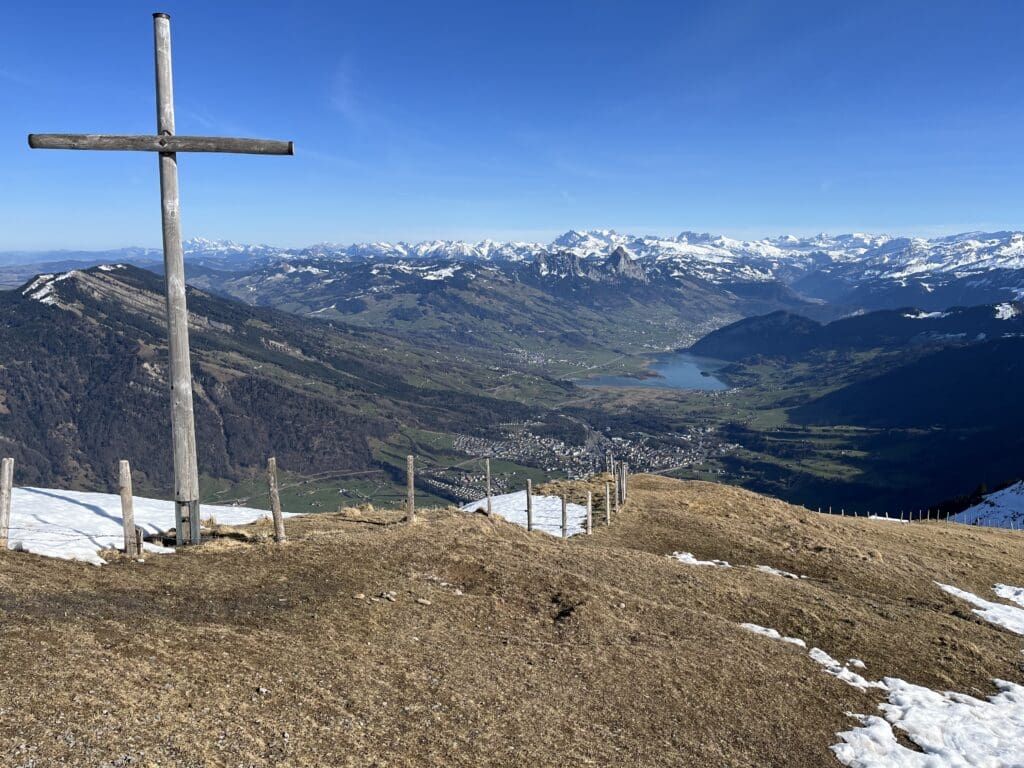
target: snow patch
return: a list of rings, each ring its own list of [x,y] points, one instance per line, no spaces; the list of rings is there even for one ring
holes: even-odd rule
[[[852,687],[865,691],[872,688],[886,689],[886,685],[880,681],[869,681],[859,674],[851,670],[850,665],[863,669],[865,665],[859,660],[853,659],[846,664],[842,664],[820,648],[814,647],[809,652],[810,658],[822,666],[828,674],[838,678]]]
[[[688,565],[703,566],[708,566],[724,568],[730,568],[731,566],[727,561],[717,560],[698,560],[692,553],[686,552],[676,552],[670,556],[680,562]]]
[[[806,649],[806,644],[804,640],[794,637],[787,637],[782,635],[777,630],[750,623],[741,623],[740,627],[750,632],[795,645]]]
[[[993,590],[998,597],[1014,602],[1024,608],[1024,588],[1011,586],[1003,584],[996,584]]]
[[[1024,482],[1018,482],[1002,490],[986,495],[981,502],[951,517],[950,521],[971,525],[983,524],[981,525],[1011,528],[1018,528],[1024,525]]]
[[[995,317],[999,320],[1009,320],[1019,315],[1021,310],[1009,303],[1002,303],[995,306]]]
[[[425,272],[422,275],[422,279],[428,281],[440,281],[453,276],[458,271],[458,267],[450,267],[440,268]]]
[[[813,648],[808,655],[836,677],[860,690],[877,689],[886,691],[887,700],[878,706],[884,717],[847,713],[860,722],[861,726],[837,734],[842,741],[831,748],[839,762],[851,768],[967,768],[971,766],[1012,767],[1021,765],[1021,746],[1024,742],[1024,687],[998,679],[993,681],[999,693],[986,700],[955,692],[939,692],[892,677],[870,682],[852,671],[850,667],[865,668],[862,661],[854,658],[842,665],[821,649]],[[770,638],[795,644],[803,643],[797,638],[786,638],[774,630],[751,624],[741,624],[743,628]],[[893,728],[898,729],[920,749],[915,750],[901,745]]]
[[[123,524],[119,495],[26,487],[15,488],[12,495],[9,548],[62,559],[79,560],[99,565],[106,563],[98,554],[101,549],[118,549],[123,547]],[[174,528],[175,521],[174,502],[135,496],[134,501],[135,524],[151,535]],[[248,523],[269,515],[268,511],[241,507],[211,506],[201,506],[203,520],[213,515],[219,524],[236,525]],[[155,553],[167,553],[175,551],[147,544],[145,550]]]
[[[759,565],[754,568],[761,572],[789,579],[806,579],[806,576],[796,574],[765,565]]]
[[[561,497],[555,496],[532,495],[533,515],[533,529],[557,536],[561,536]],[[527,494],[525,490],[512,493],[492,496],[492,514],[499,516],[507,521],[525,528],[527,523],[526,518],[526,500]],[[567,503],[567,531],[569,536],[584,532],[586,523],[586,507],[575,503]],[[460,506],[462,512],[484,512],[487,508],[487,500],[485,498]]]
[[[888,692],[888,702],[879,706],[885,717],[855,715],[864,725],[838,734],[844,743],[833,746],[832,750],[841,763],[852,768],[958,768],[970,766],[1020,766],[1024,741],[1024,687],[1000,680],[993,681],[1000,692],[986,701],[955,692],[942,693],[895,678],[884,678],[884,685]],[[916,751],[900,745],[893,730],[894,726],[907,735],[922,751]]]
[[[1017,634],[1024,635],[1024,608],[997,603],[986,600],[970,592],[956,587],[935,582],[938,587],[948,593],[964,600],[975,606],[974,613],[989,623],[1006,629]],[[1002,585],[997,585],[995,589],[997,596],[1004,597],[1012,593],[1013,597],[1007,597],[1022,606],[1020,593],[1024,591],[1019,588]]]

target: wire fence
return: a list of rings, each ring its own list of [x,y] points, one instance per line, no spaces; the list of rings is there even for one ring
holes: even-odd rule
[[[396,466],[362,469],[341,468],[303,475],[289,473],[289,480],[276,487],[278,492],[331,481],[384,477],[373,495],[359,494],[364,500],[387,501],[408,505],[408,509],[414,516],[416,488],[423,488],[436,495],[439,490],[437,475],[454,472],[469,475],[458,489],[462,494],[462,508],[472,512],[478,508],[488,514],[497,514],[524,527],[566,537],[579,532],[592,532],[594,520],[608,522],[624,508],[628,493],[628,465],[608,455],[610,499],[606,502],[604,493],[591,493],[584,518],[580,505],[569,502],[564,488],[556,495],[534,493],[530,477],[517,477],[512,485],[508,472],[502,473],[500,483],[491,471],[491,456],[474,456],[455,462],[443,463],[411,455],[414,474],[411,490],[403,492],[396,481],[409,470]],[[55,527],[55,523],[41,519],[35,524],[21,524],[11,520],[13,486],[13,460],[5,458],[0,474],[0,542],[5,548],[12,537],[40,536],[52,541],[92,541],[109,545],[110,535]],[[809,512],[881,522],[911,524],[934,523],[997,528],[1012,532],[1024,530],[1014,517],[1000,522],[984,519],[979,513],[972,518],[959,519],[938,509],[901,510],[898,514],[848,511],[844,508],[819,507],[815,510],[803,507]],[[229,496],[230,490],[215,490],[204,495],[200,505],[248,506],[273,499],[270,484],[248,494]],[[449,480],[442,481],[449,493],[455,488]],[[596,475],[578,480],[584,484],[592,483]],[[551,499],[557,499],[561,509],[552,506]],[[495,496],[502,500],[493,509]]]

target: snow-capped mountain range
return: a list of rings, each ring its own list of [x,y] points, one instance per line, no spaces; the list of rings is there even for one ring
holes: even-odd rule
[[[1024,232],[967,233],[932,239],[854,233],[836,236],[821,234],[809,237],[782,236],[757,240],[739,240],[709,233],[683,232],[675,236],[621,234],[612,230],[568,231],[548,243],[441,240],[425,241],[414,244],[382,242],[343,244],[323,243],[299,249],[280,249],[265,245],[249,245],[197,238],[186,242],[186,254],[193,258],[268,257],[286,258],[325,257],[346,260],[373,258],[530,262],[547,253],[571,253],[583,259],[606,257],[621,248],[630,259],[642,262],[674,264],[691,276],[714,281],[758,281],[779,280],[787,282],[822,269],[845,281],[876,280],[914,281],[930,277],[957,278],[998,270],[1024,270]]]
[[[185,242],[186,257],[191,264],[234,273],[264,270],[276,264],[282,270],[305,263],[386,261],[417,266],[429,261],[441,280],[447,268],[459,263],[507,265],[538,264],[541,268],[554,257],[574,257],[582,264],[623,256],[638,269],[619,269],[624,276],[636,277],[648,273],[724,285],[780,282],[806,297],[857,308],[915,306],[927,310],[1024,298],[1024,232],[973,232],[931,239],[855,233],[842,235],[785,236],[743,241],[722,235],[686,231],[674,236],[634,235],[608,230],[568,231],[548,243],[441,240],[418,242],[381,242],[346,244],[322,243],[298,249],[195,238]],[[127,262],[143,265],[159,264],[161,253],[155,249],[128,248],[98,253],[66,252],[0,254],[0,263],[40,264],[48,261]]]

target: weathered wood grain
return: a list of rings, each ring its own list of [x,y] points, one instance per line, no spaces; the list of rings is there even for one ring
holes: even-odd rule
[[[485,461],[486,487],[486,514],[491,517],[492,514],[492,498],[491,475],[490,461],[488,457]]]
[[[277,472],[277,466],[275,457],[268,458],[267,472],[271,509],[274,527],[274,537],[276,542],[284,542],[286,539],[284,522],[280,499]]]
[[[112,151],[144,151],[166,153],[189,152],[247,154],[294,156],[293,142],[287,141],[241,138],[196,136],[152,135],[57,134],[28,134],[29,147],[36,149],[89,150]]]
[[[133,492],[130,462],[122,459],[119,463],[119,490],[121,506],[123,527],[124,549],[125,553],[128,557],[137,558],[141,556],[142,552],[138,545],[138,540],[134,518]]]
[[[0,461],[0,549],[6,549],[8,545],[11,509],[11,503],[13,492],[13,476],[14,458],[5,458]]]
[[[411,454],[407,456],[407,487],[406,510],[406,515],[405,519],[407,523],[414,523],[416,520],[415,495],[415,456]]]
[[[528,478],[527,483],[526,513],[527,527],[527,532],[532,532],[533,528],[533,503],[532,499],[533,491],[532,480]]]
[[[199,497],[192,386],[183,251],[182,246],[178,179],[176,159],[174,153],[163,153],[159,155],[164,260],[167,303],[171,389],[171,413],[175,484],[177,544],[182,545],[199,543]],[[154,18],[154,34],[157,104],[157,133],[169,137],[174,135],[175,127],[169,17],[157,14]]]

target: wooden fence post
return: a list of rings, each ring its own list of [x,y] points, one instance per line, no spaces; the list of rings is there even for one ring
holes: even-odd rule
[[[134,518],[133,495],[130,462],[122,459],[119,463],[119,489],[121,505],[123,526],[124,552],[127,556],[136,559],[142,556],[142,552],[138,545],[138,540]]]
[[[586,528],[586,532],[588,535],[592,534],[593,523],[592,520],[592,492],[588,491],[587,494],[587,505]]]
[[[406,515],[405,519],[407,523],[412,523],[416,521],[415,500],[415,459],[413,454],[407,455],[407,486]]]
[[[139,558],[144,557],[144,532],[143,528],[139,526],[135,526],[134,533],[136,548]]]
[[[605,521],[606,525],[610,525],[611,521],[611,482],[605,482]]]
[[[628,500],[628,496],[629,488],[628,490],[629,480],[629,464],[624,462],[623,467],[623,498],[624,502]]]
[[[567,503],[566,496],[561,496],[561,530],[563,539],[568,537],[568,524]]]
[[[274,528],[274,539],[278,542],[283,542],[286,538],[282,511],[279,494],[276,459],[274,456],[268,459],[267,473]]]
[[[13,493],[13,474],[14,458],[5,458],[0,461],[0,550],[8,548],[12,497]]]
[[[490,459],[486,457],[485,461],[486,483],[486,512],[488,516],[492,516],[492,498],[491,475]]]
[[[527,480],[526,501],[526,511],[527,531],[532,533],[533,527],[533,521],[532,480],[528,478]]]

